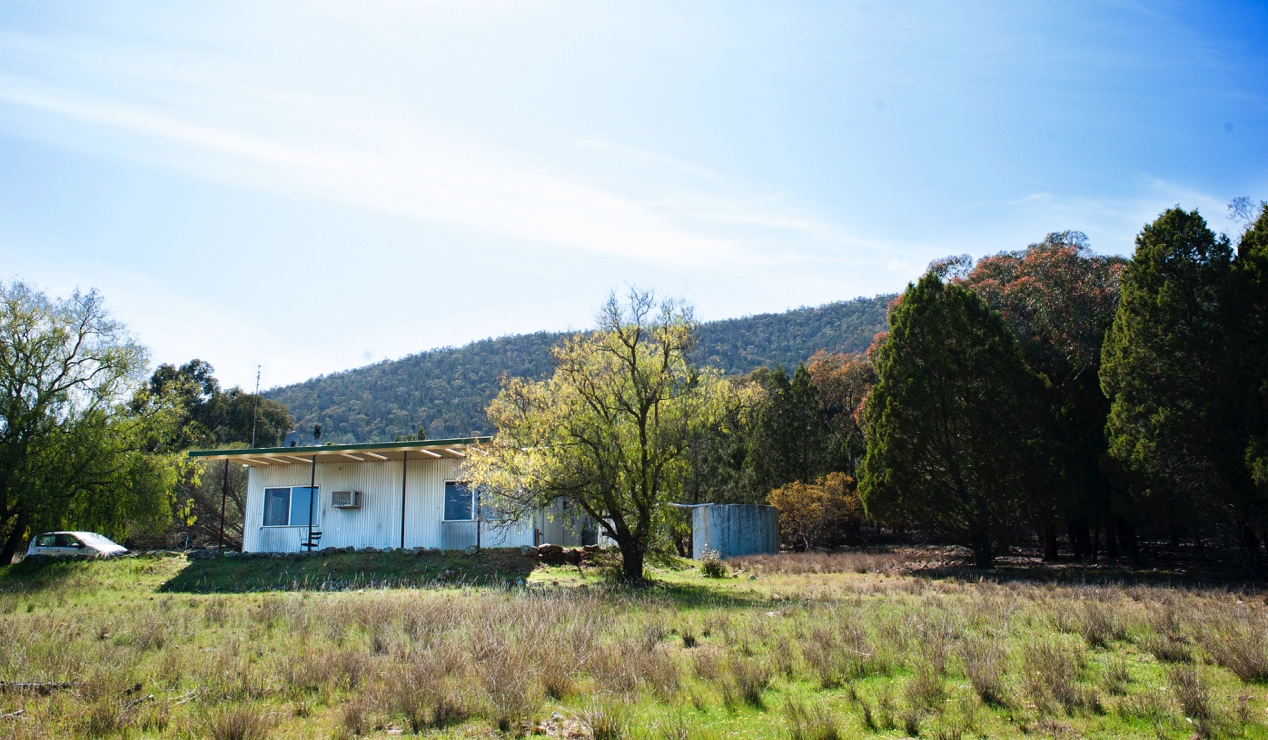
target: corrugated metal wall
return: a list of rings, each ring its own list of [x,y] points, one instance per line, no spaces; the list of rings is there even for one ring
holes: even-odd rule
[[[775,554],[779,553],[778,530],[778,512],[774,507],[762,505],[724,505],[712,504],[693,508],[693,559],[703,559],[706,549],[715,553],[722,559],[753,554]]]
[[[346,463],[319,463],[316,467],[316,483],[319,488],[320,503],[314,510],[315,526],[323,532],[320,547],[368,547],[385,548],[401,546],[401,517],[402,465],[401,461],[355,462],[350,460]],[[443,529],[444,483],[458,475],[461,460],[448,458],[432,460],[412,460],[406,463],[406,510],[405,547],[454,548],[458,544],[445,542]],[[263,490],[269,487],[310,485],[311,466],[298,463],[284,466],[253,467],[249,470],[244,538],[244,552],[298,552],[307,527],[263,527]],[[485,524],[481,529],[481,545],[488,547],[515,547],[534,544],[532,522],[501,529]],[[336,509],[330,506],[331,491],[357,490],[362,492],[362,507],[358,509]],[[474,545],[474,526],[470,537]]]

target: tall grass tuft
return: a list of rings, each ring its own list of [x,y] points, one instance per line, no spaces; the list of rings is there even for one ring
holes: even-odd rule
[[[249,704],[235,704],[211,711],[205,715],[201,724],[204,735],[212,740],[265,740],[269,735],[273,724],[272,719],[263,709]]]
[[[808,703],[794,697],[788,699],[785,705],[785,721],[790,740],[840,740],[842,736],[837,718],[822,702]]]
[[[967,677],[975,693],[987,704],[1002,706],[1006,704],[1006,693],[1004,678],[1007,662],[1007,654],[1000,638],[977,635],[971,635],[960,643],[958,650]]]

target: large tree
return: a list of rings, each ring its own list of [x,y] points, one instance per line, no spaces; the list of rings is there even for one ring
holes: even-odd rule
[[[752,375],[765,390],[764,397],[754,410],[744,467],[744,483],[754,504],[764,502],[770,491],[795,481],[810,482],[833,469],[831,431],[821,405],[818,391],[804,363],[799,364],[791,378],[781,366],[772,371],[758,371]]]
[[[1239,390],[1241,444],[1245,447],[1245,461],[1256,489],[1255,496],[1260,505],[1268,501],[1268,203],[1260,203],[1257,209],[1248,208],[1246,229],[1241,236],[1232,272],[1226,311],[1231,329],[1229,339],[1236,352],[1235,371]],[[1248,199],[1237,199],[1249,207]]]
[[[1245,464],[1246,444],[1240,433],[1245,396],[1237,369],[1238,350],[1230,340],[1227,297],[1233,253],[1228,237],[1214,235],[1198,212],[1172,207],[1137,236],[1134,257],[1123,273],[1120,303],[1103,350],[1102,386],[1112,403],[1107,425],[1111,453],[1132,477],[1134,491],[1154,520],[1167,525],[1223,533],[1240,540],[1252,557],[1259,550],[1256,530],[1263,513]]]
[[[0,285],[0,562],[9,562],[29,532],[66,526],[93,528],[118,536],[132,526],[157,526],[165,522],[178,463],[169,449],[174,422],[171,407],[159,404],[135,409],[125,402],[140,380],[146,353],[105,310],[97,292],[77,293],[64,300],[52,299],[27,284],[16,282]]]
[[[286,406],[281,402],[243,391],[237,386],[224,391],[214,375],[214,368],[205,361],[195,359],[178,367],[170,364],[160,365],[150,377],[145,391],[149,396],[167,398],[184,410],[185,420],[181,443],[186,446],[220,446],[237,443],[266,447],[276,446],[292,427],[292,420]]]
[[[1004,317],[1020,344],[1028,365],[1048,380],[1057,454],[1053,483],[1058,491],[1055,510],[1040,513],[1038,528],[1043,538],[1046,558],[1056,559],[1056,520],[1066,520],[1075,557],[1095,555],[1096,534],[1104,523],[1107,543],[1122,542],[1131,556],[1136,554],[1130,521],[1131,503],[1125,491],[1114,487],[1106,473],[1107,442],[1103,431],[1110,404],[1101,391],[1099,377],[1101,348],[1117,307],[1119,278],[1126,262],[1120,257],[1094,255],[1081,231],[1050,233],[1044,240],[1021,251],[1006,252],[979,260],[962,280]]]
[[[180,366],[165,364],[159,366],[131,400],[132,409],[138,410],[157,405],[173,408],[177,429],[170,443],[173,451],[200,448],[248,447],[254,440],[257,447],[275,447],[291,427],[291,419],[285,404],[234,388],[224,390],[215,376],[213,367],[205,361],[194,359]],[[219,542],[221,519],[225,521],[226,541],[232,547],[241,541],[241,508],[245,495],[245,476],[240,469],[230,469],[227,463],[192,461],[183,465],[173,501],[173,522],[166,532],[157,532],[144,539],[147,546],[169,547],[184,544],[195,546]]]
[[[551,377],[542,381],[508,378],[487,411],[497,430],[495,440],[468,455],[467,472],[472,482],[489,492],[488,505],[509,521],[561,500],[584,510],[620,548],[626,580],[642,581],[644,560],[666,516],[661,505],[678,497],[687,466],[687,450],[711,430],[726,422],[740,402],[738,388],[713,370],[695,368],[688,359],[697,327],[689,309],[675,302],[657,302],[651,293],[632,291],[624,305],[613,295],[600,311],[598,330],[569,338],[551,352],[556,366]]]
[[[889,314],[890,331],[872,355],[878,377],[864,408],[868,448],[862,467],[859,489],[868,516],[880,522],[918,526],[970,546],[978,567],[991,567],[997,550],[1029,519],[1036,506],[1037,485],[1048,465],[1044,455],[1045,381],[1027,367],[1016,340],[1000,316],[972,291],[958,284],[946,284],[932,271],[907,290]]]

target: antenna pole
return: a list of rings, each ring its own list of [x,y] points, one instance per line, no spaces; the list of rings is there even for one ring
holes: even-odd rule
[[[257,378],[253,408],[253,419],[251,443],[251,448],[254,449],[256,442],[256,432],[258,416],[259,389],[260,381],[261,365],[257,365]]]

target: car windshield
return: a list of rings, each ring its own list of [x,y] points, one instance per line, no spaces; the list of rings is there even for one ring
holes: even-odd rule
[[[120,547],[116,543],[101,535],[94,533],[88,533],[78,533],[76,536],[87,545],[97,548],[107,548]]]

